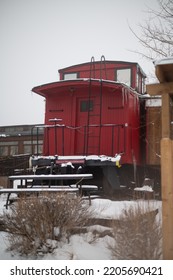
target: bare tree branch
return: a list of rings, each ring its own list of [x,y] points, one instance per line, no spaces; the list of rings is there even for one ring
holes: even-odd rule
[[[137,53],[150,60],[154,60],[156,59],[173,55],[173,0],[158,0],[159,10],[154,10],[149,8],[147,12],[148,16],[147,20],[143,23],[139,25],[141,32],[139,36],[129,25],[130,29],[139,42],[144,48],[145,51],[141,50],[142,51],[134,51]]]

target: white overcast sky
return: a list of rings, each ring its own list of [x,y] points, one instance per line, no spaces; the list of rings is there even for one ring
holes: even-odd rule
[[[147,61],[136,53],[132,52],[141,48],[137,40],[129,29],[128,24],[133,28],[135,32],[139,30],[138,25],[143,23],[146,18],[146,11],[148,7],[157,8],[157,0],[0,0],[0,110],[0,126],[10,125],[44,123],[44,109],[45,103],[43,98],[30,91],[34,86],[59,80],[58,69],[72,65],[90,61],[93,55],[97,61],[103,54],[107,60],[120,60],[138,62],[143,69],[147,74],[151,71],[152,63]]]

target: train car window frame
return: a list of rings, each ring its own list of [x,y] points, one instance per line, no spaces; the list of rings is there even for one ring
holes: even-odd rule
[[[94,106],[93,100],[81,100],[80,103],[80,112],[86,112],[93,111],[93,104]]]
[[[141,72],[138,71],[136,74],[136,89],[138,93],[143,94],[144,92],[144,85],[143,87],[144,80],[142,75]]]
[[[63,76],[63,80],[74,80],[78,78],[79,78],[79,73],[77,72],[73,72],[71,73],[64,73]]]
[[[122,68],[123,67],[119,68],[116,68],[115,71],[115,81],[122,83],[123,83],[128,86],[131,87],[132,85],[132,68],[130,67]],[[119,78],[118,72],[122,74],[124,71],[124,73],[127,72],[128,70],[128,76],[124,78],[125,77],[121,77]]]

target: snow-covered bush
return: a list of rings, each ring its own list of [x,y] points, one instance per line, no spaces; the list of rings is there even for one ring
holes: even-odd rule
[[[137,204],[136,207],[131,207],[123,211],[119,218],[117,223],[113,225],[113,231],[114,241],[109,247],[112,253],[113,258],[121,260],[123,259],[130,260],[157,260],[161,259],[162,255],[162,248],[161,243],[162,239],[161,226],[161,222],[158,217],[158,209],[154,210],[149,204],[147,209],[143,206],[145,205]]]
[[[23,254],[43,252],[51,252],[54,248],[58,246],[58,241],[65,240],[63,241],[68,241],[70,234],[75,227],[82,227],[90,216],[89,205],[84,202],[80,197],[64,193],[58,194],[47,194],[38,197],[34,196],[28,198],[24,197],[19,199],[11,208],[10,212],[6,213],[4,217],[6,228],[10,234],[9,242],[10,240],[11,249],[16,249]],[[54,240],[54,242],[50,242],[50,240]]]

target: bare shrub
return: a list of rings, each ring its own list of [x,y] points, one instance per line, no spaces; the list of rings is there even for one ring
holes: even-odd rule
[[[122,260],[122,259],[131,260],[157,260],[161,259],[162,254],[161,245],[162,234],[161,233],[161,223],[156,217],[158,210],[149,209],[147,210],[141,205],[139,204],[135,207],[131,207],[123,211],[119,218],[119,222],[113,225],[113,244],[109,245],[109,249],[112,251],[112,258]]]
[[[48,194],[38,197],[34,196],[29,199],[25,197],[21,198],[11,207],[11,211],[4,216],[6,228],[10,234],[9,242],[10,240],[11,249],[16,249],[24,254],[43,252],[49,252],[58,246],[58,241],[63,239],[68,240],[71,230],[75,227],[81,227],[85,224],[87,219],[90,215],[89,207],[88,204],[84,203],[80,197],[68,195],[64,193],[55,195]],[[55,240],[54,243],[51,241]]]

